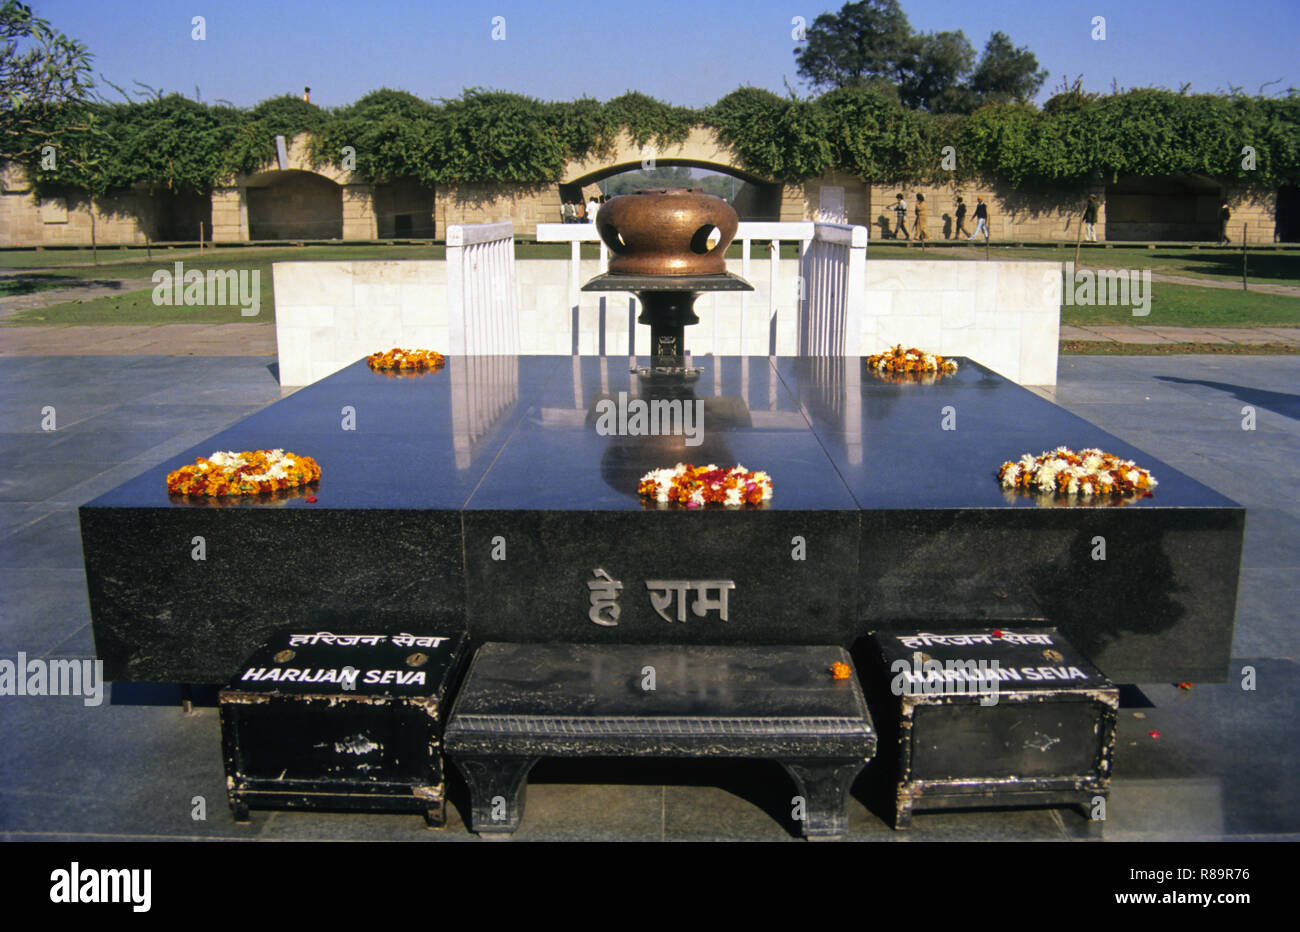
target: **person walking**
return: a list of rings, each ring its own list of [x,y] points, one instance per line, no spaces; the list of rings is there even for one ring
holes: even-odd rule
[[[1225,245],[1230,242],[1228,234],[1228,223],[1232,214],[1225,199],[1221,204],[1220,213],[1220,236],[1218,245]]]
[[[927,239],[926,226],[926,220],[927,210],[923,193],[917,192],[916,197],[914,228],[918,242],[923,242]]]
[[[1083,216],[1084,230],[1084,240],[1091,242],[1097,242],[1095,227],[1098,217],[1098,207],[1095,195],[1089,195],[1088,202],[1085,207]]]
[[[906,227],[906,223],[907,205],[903,193],[896,194],[896,202],[894,209],[896,216],[896,227],[894,233],[894,238],[897,239],[900,231],[904,237],[910,240],[911,237]]]
[[[974,233],[969,238],[973,241],[982,231],[986,242],[989,238],[988,223],[988,214],[987,207],[983,200],[982,195],[977,198],[977,205],[974,214],[976,225]]]
[[[965,226],[965,220],[967,213],[967,206],[959,195],[956,200],[956,224],[954,237],[965,236],[969,238],[971,235]]]

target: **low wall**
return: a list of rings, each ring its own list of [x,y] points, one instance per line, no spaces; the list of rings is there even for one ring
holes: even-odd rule
[[[1062,264],[1049,262],[925,260],[874,261],[867,260],[866,308],[862,318],[860,345],[864,354],[899,343],[948,356],[967,356],[991,368],[1014,382],[1031,385],[1055,385],[1056,379],[1062,282]]]
[[[1021,384],[1055,384],[1061,286],[1060,263],[959,261],[868,261],[865,308],[859,318],[862,353],[876,352],[899,342],[948,355],[967,355]],[[445,262],[438,261],[277,262],[273,266],[281,384],[304,385],[319,380],[370,353],[397,346],[443,349],[449,343]],[[649,327],[635,322],[639,309],[632,295],[580,293],[576,312],[570,302],[569,262],[556,259],[517,260],[520,316],[520,350],[522,354],[626,356],[649,353]],[[770,272],[767,261],[754,261],[749,277],[756,290],[746,296],[734,293],[702,296],[695,306],[701,322],[687,330],[687,346],[695,355],[797,355],[798,260],[786,259],[779,262],[774,315],[769,312]],[[583,282],[601,272],[599,261],[583,260],[579,276]],[[740,275],[740,260],[730,260],[727,269]]]

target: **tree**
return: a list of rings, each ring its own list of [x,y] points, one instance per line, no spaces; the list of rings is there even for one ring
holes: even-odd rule
[[[6,0],[0,8],[0,109],[7,110],[84,100],[93,84],[90,79],[92,57],[84,45],[52,29],[48,22],[33,15],[30,7],[15,0]]]
[[[1027,47],[1016,48],[1006,34],[996,30],[990,38],[970,81],[970,87],[981,103],[1028,103],[1041,87],[1049,74],[1046,70],[1039,70],[1036,58]]]
[[[808,30],[806,45],[795,52],[798,72],[815,88],[833,88],[853,86],[894,85],[902,82],[915,67],[919,43],[897,0],[860,0],[855,3],[846,3],[837,14],[826,13],[818,16]]]
[[[900,92],[901,101],[907,106],[936,113],[955,113],[970,112],[977,102],[974,92],[965,84],[971,73],[975,57],[974,49],[961,31],[924,34],[919,37],[919,52],[914,70],[903,82]]]
[[[91,86],[91,55],[83,44],[52,29],[48,22],[33,15],[29,6],[12,0],[6,0],[0,7],[0,157],[15,161],[29,162],[58,137],[70,132],[94,132],[92,113],[85,107]],[[74,157],[68,147],[63,147],[64,156]]]

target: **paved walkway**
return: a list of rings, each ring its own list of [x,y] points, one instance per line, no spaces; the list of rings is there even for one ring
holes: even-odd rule
[[[1112,342],[1140,344],[1164,344],[1187,343],[1255,345],[1272,344],[1300,344],[1300,327],[1234,328],[1200,328],[1120,325],[1084,327],[1061,325],[1059,338],[1063,341]]]
[[[1241,290],[1240,282],[1217,279],[1211,279],[1152,272],[1152,281],[1184,285],[1232,290]],[[1249,285],[1249,291],[1295,297],[1300,297],[1300,286],[1266,283],[1258,283],[1251,281]]]
[[[232,323],[225,324],[99,325],[88,325],[53,327],[37,326],[13,326],[0,328],[0,356],[89,355],[238,356],[276,356],[277,350],[274,324]]]

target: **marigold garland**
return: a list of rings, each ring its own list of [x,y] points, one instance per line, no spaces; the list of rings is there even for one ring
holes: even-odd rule
[[[1063,446],[1053,451],[1043,453],[1036,457],[1025,453],[1018,462],[1008,461],[999,468],[998,477],[1004,487],[1040,492],[1084,496],[1120,496],[1141,493],[1149,495],[1158,483],[1146,469],[1137,466],[1134,462],[1091,448],[1076,452]]]
[[[321,470],[315,459],[279,449],[240,452],[217,451],[207,458],[197,458],[195,464],[184,466],[168,474],[167,485],[169,493],[212,497],[271,493],[306,485],[320,478]]]
[[[675,467],[652,470],[641,478],[637,492],[643,497],[661,503],[678,503],[690,508],[697,508],[709,504],[737,507],[744,504],[756,505],[772,497],[772,481],[766,472],[750,471],[739,465],[728,469],[712,464],[700,467],[679,463]]]
[[[433,370],[442,367],[445,361],[444,356],[436,351],[426,350],[393,348],[386,352],[372,354],[367,357],[367,363],[373,371]]]
[[[886,353],[874,354],[867,357],[868,366],[880,374],[943,374],[955,372],[958,367],[955,361],[936,354],[926,353],[914,347],[906,350],[899,344]]]

